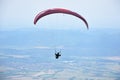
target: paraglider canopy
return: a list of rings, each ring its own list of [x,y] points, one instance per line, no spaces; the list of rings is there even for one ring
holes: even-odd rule
[[[52,8],[54,9],[49,9],[42,11],[36,15],[35,19],[34,20],[34,24],[36,24],[38,20],[47,15],[57,13],[62,13],[72,15],[77,17],[82,20],[85,24],[87,28],[88,29],[89,29],[88,24],[84,17],[83,17],[79,14],[75,12],[71,11],[67,9],[59,8]]]

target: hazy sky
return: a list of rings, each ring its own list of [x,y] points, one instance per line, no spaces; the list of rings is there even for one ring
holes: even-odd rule
[[[0,0],[0,29],[16,28],[23,27],[34,27],[33,21],[36,14],[37,14],[41,11],[46,9],[58,7],[62,8],[66,8],[74,11],[80,14],[85,17],[88,22],[90,27],[93,28],[99,28],[97,27],[104,28],[109,28],[113,27],[114,28],[118,28],[120,25],[120,1],[118,0],[49,0],[51,1],[45,0]],[[55,28],[56,24],[62,26],[62,28],[70,28],[65,26],[84,26],[85,26],[83,22],[76,18],[72,16],[66,15],[50,15],[52,16],[48,16],[42,19],[38,22],[37,26],[43,26],[46,28],[47,28],[51,26],[54,26],[50,28]],[[77,28],[79,27],[75,27]]]

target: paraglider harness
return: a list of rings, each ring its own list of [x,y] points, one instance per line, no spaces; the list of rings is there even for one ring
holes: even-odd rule
[[[57,53],[55,49],[55,58],[57,59],[61,56],[60,52],[61,54],[61,50],[58,52]]]

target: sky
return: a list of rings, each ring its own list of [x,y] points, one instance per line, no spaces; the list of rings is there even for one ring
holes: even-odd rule
[[[120,4],[119,6],[120,2],[119,0],[76,0],[72,1],[68,0],[49,0],[51,1],[45,0],[0,0],[0,29],[8,29],[24,28],[35,27],[35,25],[33,23],[34,17],[41,11],[45,10],[46,9],[59,7],[57,8],[64,8],[69,9],[82,15],[88,22],[90,28],[116,28],[118,29],[120,25],[119,20],[120,22]],[[42,19],[38,22],[37,26],[44,26],[44,28],[57,29],[59,28],[64,29],[75,29],[72,27],[68,27],[75,25],[80,26],[84,28],[84,23],[78,19],[72,16],[66,15],[60,15],[54,14],[56,15],[51,15],[46,17]],[[62,27],[56,27],[56,26],[55,22],[56,23],[61,26],[62,24]],[[75,27],[76,29],[80,27]],[[72,23],[72,25],[70,24],[68,23]],[[51,26],[53,27],[48,27]],[[63,18],[64,16],[64,20]]]

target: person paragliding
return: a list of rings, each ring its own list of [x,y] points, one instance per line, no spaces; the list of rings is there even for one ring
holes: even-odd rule
[[[73,11],[67,9],[61,8],[54,8],[52,9],[48,9],[40,12],[35,16],[34,20],[34,24],[35,24],[39,21],[38,20],[48,15],[58,13],[68,14],[74,16],[78,18],[84,22],[88,30],[89,28],[88,24],[85,18],[79,14]],[[55,58],[57,59],[61,56],[60,52],[61,54],[61,51],[57,52],[55,50]]]
[[[61,51],[57,52],[56,51],[55,49],[55,58],[57,59],[61,56],[60,52],[61,54]]]

